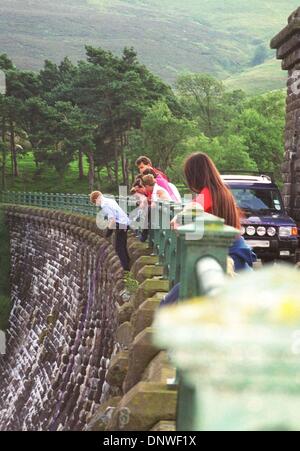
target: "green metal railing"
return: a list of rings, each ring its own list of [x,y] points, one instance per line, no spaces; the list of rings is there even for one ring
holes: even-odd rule
[[[88,195],[53,193],[29,192],[2,192],[0,195],[0,202],[6,204],[12,204],[37,207],[51,209],[56,209],[78,213],[89,216],[95,216],[97,212],[97,208],[90,203]]]
[[[172,286],[179,281],[178,251],[177,246],[178,242],[176,234],[170,230],[169,223],[178,210],[182,210],[182,206],[176,206],[174,203],[160,202],[156,210],[156,224],[154,229],[149,229],[149,242],[155,254],[159,256],[159,264],[165,267],[164,277],[169,280]],[[37,192],[8,192],[0,192],[0,203],[7,204],[30,206],[49,209],[58,210],[80,214],[91,217],[96,217],[99,208],[91,204],[88,195],[80,194],[47,193]],[[120,203],[122,207],[126,206],[128,215],[138,207],[137,202],[133,197],[123,198],[119,197],[115,199]]]
[[[183,260],[186,253],[187,243],[185,239],[180,238],[180,234],[175,232],[170,227],[170,222],[176,214],[182,211],[184,204],[180,205],[171,202],[160,202],[152,213],[151,224],[149,232],[149,244],[153,249],[153,253],[159,257],[159,263],[164,269],[164,278],[169,280],[171,288],[180,281],[180,275],[184,268]],[[0,203],[29,206],[58,210],[75,213],[96,218],[99,208],[91,204],[88,195],[82,194],[49,193],[35,192],[8,192],[0,192]],[[138,204],[134,197],[118,197],[116,199],[122,207],[127,209],[128,215],[137,208]],[[197,214],[191,217],[190,211],[188,214],[181,214],[181,219],[182,225],[188,224],[194,221]],[[199,247],[200,242],[198,240],[191,245]],[[194,290],[191,294],[195,295],[198,293]]]

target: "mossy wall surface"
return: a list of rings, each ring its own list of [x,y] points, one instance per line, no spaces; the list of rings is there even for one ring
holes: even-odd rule
[[[66,213],[35,208],[11,206],[6,208],[11,250],[11,297],[13,308],[8,323],[6,354],[0,361],[0,431],[31,431],[82,430],[86,424],[86,417],[91,414],[112,394],[118,394],[118,388],[108,385],[105,380],[108,365],[115,348],[115,333],[117,326],[117,305],[122,305],[122,293],[124,289],[124,274],[119,260],[111,244],[101,236],[94,220]],[[2,215],[1,280],[4,289],[8,289],[7,280],[9,254],[7,232]]]
[[[125,276],[118,258],[110,242],[103,238],[93,219],[62,212],[22,206],[6,206],[5,216],[1,215],[1,285],[13,305],[7,329],[7,353],[0,361],[0,431],[29,430],[37,431],[100,430],[118,431],[135,430],[173,430],[176,410],[176,391],[168,386],[167,380],[175,378],[175,370],[169,366],[167,355],[152,345],[152,321],[161,299],[169,289],[169,281],[161,279],[163,269],[146,243],[141,243],[131,234],[127,242],[132,265],[131,272]],[[9,294],[9,260],[11,265],[10,290]]]
[[[5,216],[4,210],[0,207],[0,330],[6,330],[8,323],[8,319],[11,307],[10,292],[10,241],[9,232],[6,221]]]

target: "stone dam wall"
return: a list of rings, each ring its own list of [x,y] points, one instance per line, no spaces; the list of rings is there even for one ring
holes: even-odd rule
[[[285,157],[282,169],[284,185],[283,194],[285,205],[290,215],[300,224],[300,124],[300,8],[299,8],[291,14],[288,20],[288,25],[276,36],[271,40],[271,47],[277,50],[277,58],[282,60],[282,69],[287,72],[286,120],[285,137]]]
[[[124,280],[124,273],[111,243],[101,236],[94,219],[62,212],[29,207],[5,206],[5,214],[9,229],[11,253],[11,286],[12,308],[7,335],[7,353],[0,361],[0,430],[42,430],[46,431],[73,430],[109,430],[113,431],[132,430],[174,430],[177,392],[175,387],[166,381],[175,377],[175,372],[169,365],[167,354],[152,345],[152,322],[160,301],[169,287],[168,281],[160,279],[164,269],[158,265],[158,261],[146,244],[139,243],[133,235],[129,239],[129,248],[132,264],[132,274],[137,282],[130,293]]]

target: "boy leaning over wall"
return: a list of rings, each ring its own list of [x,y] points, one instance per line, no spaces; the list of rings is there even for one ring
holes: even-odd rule
[[[95,205],[101,207],[102,218],[109,222],[107,224],[106,236],[107,238],[111,237],[115,230],[115,246],[116,252],[120,259],[122,265],[125,271],[129,271],[130,267],[129,256],[127,246],[127,236],[130,222],[129,218],[114,199],[106,197],[99,191],[95,191],[90,194],[90,201]]]

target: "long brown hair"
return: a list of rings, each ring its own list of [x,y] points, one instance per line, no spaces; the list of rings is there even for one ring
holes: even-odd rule
[[[227,225],[240,229],[241,225],[241,214],[237,206],[233,195],[224,183],[216,167],[211,159],[205,153],[195,153],[186,160],[184,168],[185,175],[189,188],[194,192],[199,194],[204,188],[208,188],[212,197],[212,212],[214,215],[224,219]]]

